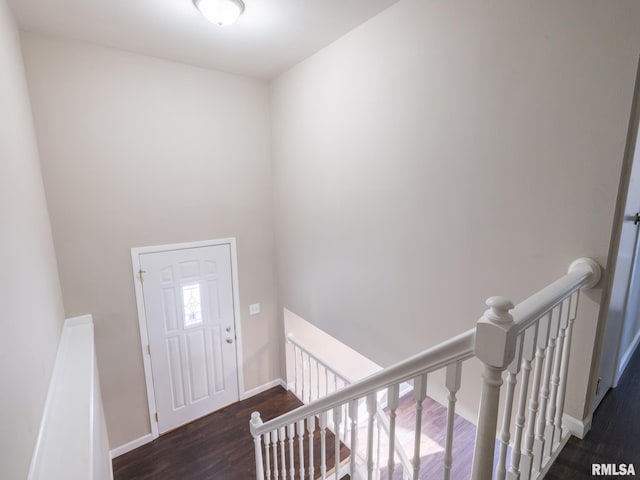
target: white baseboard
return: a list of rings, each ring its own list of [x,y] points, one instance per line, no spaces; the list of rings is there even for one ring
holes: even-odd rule
[[[555,449],[551,455],[551,456],[547,458],[542,469],[535,475],[534,479],[543,479],[553,465],[555,461],[562,451],[571,436],[567,434],[562,438],[559,444]]]
[[[250,390],[246,391],[239,396],[241,401],[249,398],[277,386],[280,386],[286,390],[288,390],[288,387],[286,383],[283,379],[278,378],[278,379],[273,380]]]
[[[154,436],[150,433],[139,438],[120,446],[115,448],[110,451],[111,457],[113,459],[117,457],[135,449],[152,441]]]
[[[565,413],[563,416],[563,424],[564,428],[568,429],[573,435],[581,439],[587,434],[591,427],[592,418],[591,417],[581,420],[579,420]]]
[[[614,383],[614,387],[618,385],[619,381],[625,370],[633,354],[638,346],[640,342],[640,329],[636,334],[631,344],[627,349],[622,357],[621,357],[617,371]]]
[[[152,441],[154,439],[152,434],[150,433],[139,438],[111,450],[110,453],[112,459],[124,454]],[[262,385],[248,391],[247,391],[240,395],[240,400],[244,400],[276,386],[281,386],[287,390],[287,384],[281,379],[276,379]]]

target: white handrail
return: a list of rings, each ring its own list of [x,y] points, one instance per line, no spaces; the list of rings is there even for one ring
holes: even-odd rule
[[[466,332],[450,339],[370,376],[362,380],[347,386],[341,390],[268,421],[259,426],[252,425],[252,432],[253,436],[263,434],[290,424],[302,418],[306,418],[345,404],[398,383],[404,382],[414,378],[419,374],[433,372],[451,363],[465,360],[473,356],[475,329],[471,329]]]
[[[594,260],[587,258],[580,258],[572,263],[567,274],[529,297],[513,308],[510,312],[517,327],[518,334],[524,332],[529,326],[573,292],[581,288],[589,289],[597,285],[601,276],[601,268]]]

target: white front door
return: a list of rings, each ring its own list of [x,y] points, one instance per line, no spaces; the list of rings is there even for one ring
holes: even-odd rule
[[[231,252],[230,244],[180,249],[139,254],[139,258],[152,374],[159,433],[163,433],[239,400],[236,349]]]

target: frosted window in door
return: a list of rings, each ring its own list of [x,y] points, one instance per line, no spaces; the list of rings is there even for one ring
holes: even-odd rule
[[[182,287],[183,295],[184,317],[184,326],[186,328],[202,324],[202,314],[200,290],[200,284],[192,284],[190,285],[186,285]]]

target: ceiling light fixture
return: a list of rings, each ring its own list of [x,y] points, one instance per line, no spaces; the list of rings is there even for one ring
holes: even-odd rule
[[[202,14],[206,18],[211,22],[221,26],[225,26],[233,24],[239,17],[244,12],[245,6],[242,0],[193,0],[194,4]]]

